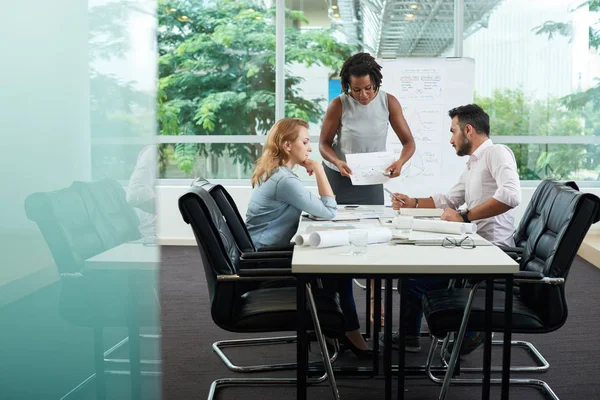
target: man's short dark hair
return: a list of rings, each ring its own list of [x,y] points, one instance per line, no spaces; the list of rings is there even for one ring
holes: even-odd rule
[[[490,126],[489,119],[489,115],[479,106],[475,104],[469,104],[451,109],[448,113],[451,118],[458,117],[458,123],[462,131],[467,124],[472,126],[479,134],[484,134],[489,137]]]

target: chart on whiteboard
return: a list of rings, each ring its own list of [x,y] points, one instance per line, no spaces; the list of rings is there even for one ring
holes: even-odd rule
[[[385,78],[382,83],[382,90],[397,98],[401,105],[404,117],[410,129],[416,145],[416,151],[409,161],[403,166],[400,176],[383,183],[385,187],[395,192],[408,194],[413,197],[425,197],[437,192],[446,192],[457,181],[465,167],[466,160],[457,156],[449,142],[451,135],[449,130],[451,122],[448,112],[452,108],[473,102],[475,63],[473,59],[463,58],[407,58],[392,60],[382,60],[382,72]],[[395,132],[389,127],[386,148],[394,153],[396,158],[400,157],[402,146]]]
[[[441,70],[434,68],[406,68],[400,70],[400,90],[398,94],[400,101],[405,100],[433,100],[440,99],[443,95],[443,74]]]
[[[440,104],[438,105],[408,105],[403,107],[404,115],[410,129],[417,144],[439,144],[442,140],[442,135],[449,130],[444,125],[444,107]],[[393,130],[388,133],[395,136]]]

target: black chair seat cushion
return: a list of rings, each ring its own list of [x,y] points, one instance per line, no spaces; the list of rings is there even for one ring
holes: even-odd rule
[[[259,332],[292,331],[297,329],[296,300],[296,287],[283,287],[281,288],[273,288],[253,290],[244,294],[236,306],[235,321],[232,327],[234,331],[245,332]],[[339,337],[343,334],[344,318],[339,303],[339,297],[338,293],[327,292],[318,288],[313,288],[313,293],[319,314],[319,319],[323,333],[330,337]],[[312,317],[307,310],[306,319],[307,329],[313,329]]]
[[[465,308],[468,299],[470,288],[453,288],[430,291],[423,296],[423,309],[429,329],[434,336],[443,337],[447,333],[459,330]],[[513,311],[512,324],[514,333],[539,333],[551,330],[545,327],[543,322],[534,311],[522,302],[518,296],[513,295]],[[467,330],[476,331],[483,331],[485,327],[485,289],[479,289],[476,293],[467,327]],[[505,321],[504,305],[505,299],[505,291],[495,290],[493,302],[492,331],[500,332],[504,331]]]

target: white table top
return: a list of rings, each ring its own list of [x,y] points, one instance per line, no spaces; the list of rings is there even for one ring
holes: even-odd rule
[[[345,246],[318,249],[310,247],[295,247],[292,262],[292,273],[302,273],[387,274],[504,274],[515,273],[519,271],[519,264],[495,246],[478,246],[474,249],[452,248],[445,248],[441,246],[431,246],[397,245],[392,243],[368,245],[367,254],[359,256],[347,255],[351,247]],[[375,227],[381,225],[378,219],[370,219],[351,223],[355,225]],[[317,224],[315,221],[301,221],[298,232],[303,233],[307,226]],[[382,206],[363,206],[372,210],[380,210]],[[472,237],[481,238],[477,235],[468,234]]]
[[[137,271],[157,271],[160,263],[160,251],[158,246],[146,246],[139,242],[131,242],[122,244],[97,255],[86,260],[84,264],[84,270],[114,270]]]

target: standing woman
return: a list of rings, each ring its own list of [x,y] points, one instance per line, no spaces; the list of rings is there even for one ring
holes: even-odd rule
[[[345,154],[379,152],[386,151],[387,133],[390,124],[403,146],[399,159],[385,169],[391,178],[398,177],[404,164],[411,158],[415,151],[415,143],[409,127],[404,117],[400,103],[395,97],[380,90],[382,79],[381,67],[369,53],[358,53],[348,58],[343,65],[340,74],[343,93],[331,102],[326,113],[320,135],[320,152],[324,160],[325,172],[336,196],[337,204],[384,205],[383,185],[352,186],[350,177],[352,171],[346,162]],[[371,297],[371,311],[373,306],[373,301]]]

